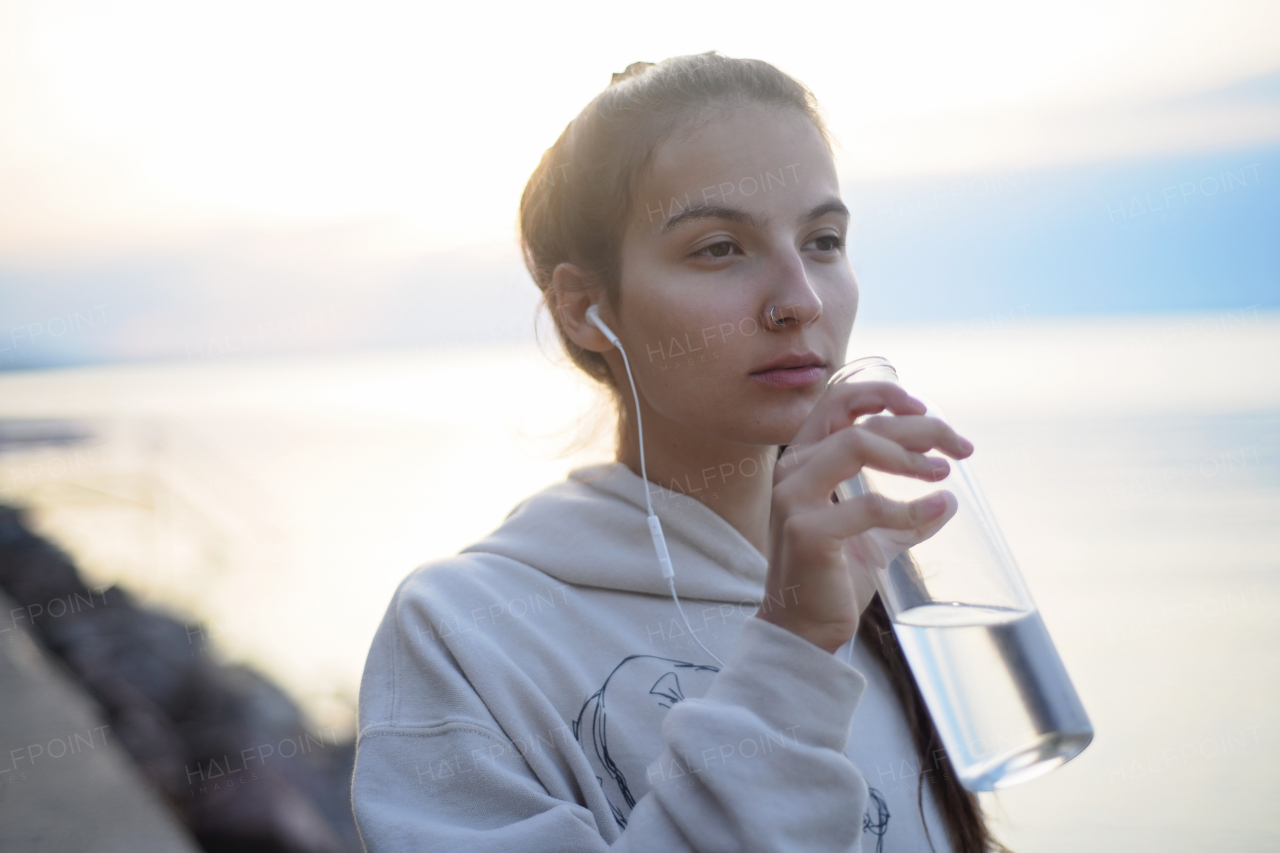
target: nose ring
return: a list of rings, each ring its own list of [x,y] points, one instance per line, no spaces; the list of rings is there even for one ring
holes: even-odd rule
[[[776,310],[776,306],[772,306],[770,310],[769,316],[774,325],[779,326],[785,325],[787,318],[778,319],[774,315]]]

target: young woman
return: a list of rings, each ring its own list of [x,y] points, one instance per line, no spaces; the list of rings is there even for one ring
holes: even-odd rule
[[[708,54],[632,65],[572,121],[529,180],[521,204],[521,234],[527,262],[573,362],[614,392],[619,412],[616,462],[585,469],[524,501],[492,535],[452,558],[423,567],[401,583],[370,651],[361,689],[353,805],[363,841],[369,851],[436,850],[501,851],[698,850],[984,851],[993,847],[975,799],[956,783],[874,589],[868,565],[888,530],[911,542],[927,536],[950,517],[945,494],[903,504],[866,497],[834,504],[832,490],[864,465],[929,479],[928,449],[963,459],[973,447],[894,384],[825,385],[844,359],[859,296],[844,245],[848,222],[826,133],[809,90],[767,63]],[[675,576],[668,581],[651,537],[649,514],[659,518]]]

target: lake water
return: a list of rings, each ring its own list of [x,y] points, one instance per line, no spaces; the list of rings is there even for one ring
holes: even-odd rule
[[[1212,314],[1032,322],[995,317],[946,326],[856,330],[850,356],[882,354],[896,365],[905,386],[936,401],[977,447],[972,463],[1097,732],[1083,755],[1043,778],[986,798],[1004,836],[1019,852],[1264,850],[1280,848],[1280,616],[1280,315],[1246,309]],[[152,603],[204,621],[225,656],[257,665],[288,687],[320,725],[350,727],[356,687],[370,638],[397,583],[416,565],[462,548],[496,526],[514,503],[576,466],[608,455],[607,434],[584,440],[576,425],[598,405],[589,388],[530,344],[286,359],[211,360],[0,374],[0,499],[30,504],[41,527],[72,551],[95,583],[121,582]],[[64,444],[31,444],[24,434],[67,432]]]

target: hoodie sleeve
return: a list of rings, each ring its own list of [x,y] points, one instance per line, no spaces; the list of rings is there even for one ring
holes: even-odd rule
[[[539,767],[495,725],[478,696],[459,697],[464,713],[416,726],[396,725],[394,689],[400,666],[451,667],[413,675],[442,685],[447,693],[467,683],[452,661],[403,655],[397,662],[385,622],[370,654],[361,696],[361,729],[353,781],[353,808],[362,840],[368,853],[447,850],[490,851],[773,851],[782,850],[857,851],[868,794],[866,783],[844,753],[854,712],[867,682],[859,672],[796,635],[756,618],[749,618],[727,662],[702,698],[683,699],[671,708],[661,725],[665,749],[648,767],[649,792],[637,801],[622,832],[607,813],[601,820],[598,792],[584,792],[569,773],[549,774],[546,768],[573,764],[567,751],[582,749],[571,737],[556,741],[562,756],[539,756]],[[390,687],[390,704],[378,694]],[[376,719],[366,726],[366,711]]]

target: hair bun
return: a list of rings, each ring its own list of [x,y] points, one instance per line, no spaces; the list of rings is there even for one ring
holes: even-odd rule
[[[643,74],[648,68],[653,67],[656,63],[646,62],[633,62],[622,72],[613,72],[609,86],[611,86],[620,82]]]

